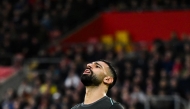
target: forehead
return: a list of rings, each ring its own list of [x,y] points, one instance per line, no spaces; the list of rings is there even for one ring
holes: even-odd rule
[[[101,61],[94,61],[97,63],[101,65],[102,67],[107,68],[109,67],[105,62]]]

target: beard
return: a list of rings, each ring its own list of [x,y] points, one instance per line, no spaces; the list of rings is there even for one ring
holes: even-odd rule
[[[98,79],[98,78],[93,72],[90,68],[89,71],[90,69],[90,74],[82,74],[81,77],[81,81],[84,85],[85,86],[99,86],[100,85],[102,81]]]

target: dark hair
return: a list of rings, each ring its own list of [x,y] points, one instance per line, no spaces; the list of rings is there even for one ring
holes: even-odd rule
[[[111,63],[105,60],[99,60],[105,63],[109,66],[110,72],[111,72],[113,76],[113,80],[112,84],[109,85],[108,89],[111,89],[115,84],[117,80],[117,75],[115,70]]]

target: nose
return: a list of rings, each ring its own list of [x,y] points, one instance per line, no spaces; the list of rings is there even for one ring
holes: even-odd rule
[[[92,68],[93,64],[92,63],[88,63],[87,66],[87,68]]]
[[[91,68],[91,63],[88,63],[87,66],[87,68]]]

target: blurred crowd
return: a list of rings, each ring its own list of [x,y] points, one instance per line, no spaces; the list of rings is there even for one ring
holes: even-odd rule
[[[93,0],[86,0],[88,1],[79,0],[75,1],[71,0],[0,0],[0,57],[1,60],[0,65],[11,65],[10,58],[17,54],[22,55],[26,58],[36,57],[40,49],[58,38],[74,28],[78,25],[85,21],[95,14],[99,10],[94,7]]]
[[[0,0],[0,65],[11,65],[13,62],[15,67],[21,67],[24,58],[28,59],[33,57],[53,59],[55,58],[59,60],[54,63],[48,63],[42,64],[36,60],[30,67],[27,78],[21,83],[17,90],[9,89],[3,97],[3,101],[0,101],[0,109],[69,109],[74,105],[83,101],[85,90],[80,81],[80,76],[89,61],[90,62],[100,59],[104,59],[112,62],[117,70],[119,78],[116,85],[108,93],[108,95],[117,101],[121,102],[127,109],[143,109],[145,101],[147,101],[147,97],[150,97],[156,95],[162,96],[167,95],[178,95],[184,99],[190,101],[190,78],[190,36],[183,34],[182,39],[178,39],[177,34],[172,33],[172,37],[169,41],[155,40],[153,44],[139,43],[133,45],[133,51],[129,53],[125,50],[117,51],[113,48],[108,49],[101,43],[93,45],[92,44],[76,45],[69,46],[69,48],[63,50],[61,46],[56,47],[55,52],[49,53],[43,49],[46,45],[51,43],[67,33],[78,25],[87,20],[97,13],[103,11],[136,11],[153,10],[182,9],[190,9],[190,2],[187,0]],[[157,103],[152,103],[151,106],[154,109],[166,109],[172,109],[173,102],[169,102],[169,103],[161,105]]]
[[[103,44],[99,43],[97,44],[73,45],[66,49],[58,49],[52,54],[44,53],[38,57],[52,59],[58,59],[57,62],[41,63],[37,60],[36,60],[29,65],[29,69],[27,77],[20,85],[17,90],[9,89],[4,96],[4,99],[1,103],[0,109],[69,109],[73,106],[83,101],[85,92],[85,88],[80,81],[80,75],[84,70],[88,62],[91,62],[96,60],[103,59],[110,61],[116,68],[119,78],[115,86],[108,92],[108,96],[112,97],[115,100],[120,102],[128,109],[143,109],[148,97],[156,96],[177,95],[189,102],[190,100],[190,36],[183,34],[181,40],[176,33],[172,33],[170,41],[165,41],[157,39],[151,44],[141,43],[137,43],[133,44],[133,52],[128,52],[124,49],[117,51],[112,47],[108,49]],[[151,109],[173,109],[174,101],[150,102]]]
[[[26,58],[36,57],[38,54],[40,49],[47,45],[51,43],[58,38],[65,35],[69,31],[76,27],[78,25],[87,20],[97,13],[104,11],[108,12],[111,11],[133,11],[156,10],[179,9],[189,9],[190,5],[189,0],[126,0],[67,0],[0,0],[0,56],[1,62],[0,60],[0,65],[11,65],[10,58],[17,54],[22,55]]]

